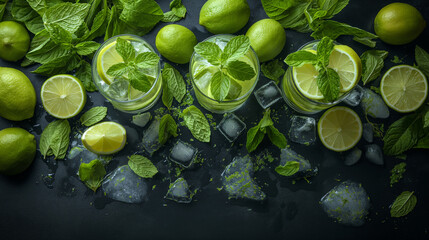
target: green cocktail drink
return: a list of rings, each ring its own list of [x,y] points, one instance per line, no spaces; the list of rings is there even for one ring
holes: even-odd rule
[[[162,91],[161,67],[158,56],[153,48],[142,38],[134,35],[125,34],[112,37],[103,43],[96,53],[93,59],[92,70],[93,80],[100,93],[111,102],[114,107],[121,111],[129,113],[136,113],[146,111],[152,107],[156,103],[160,96]],[[134,53],[126,62],[117,50],[118,38],[127,41],[122,41],[125,45],[132,46]],[[158,59],[150,64],[138,63],[139,59],[139,55],[149,56]],[[118,71],[111,73],[109,70],[113,65],[127,64],[133,67],[125,67],[122,72]],[[144,83],[148,87],[136,89],[135,82]]]
[[[313,114],[334,106],[339,103],[349,95],[360,78],[361,74],[361,62],[359,56],[349,46],[336,44],[329,58],[329,63],[328,67],[333,69],[338,73],[340,80],[340,84],[338,97],[332,101],[328,101],[321,92],[318,86],[317,80],[319,73],[315,66],[308,63],[298,67],[289,66],[285,74],[281,86],[283,97],[289,107],[300,113],[309,114]],[[316,54],[317,52],[317,46],[319,41],[313,41],[301,47],[299,50],[304,50]]]
[[[220,113],[231,112],[241,107],[248,98],[256,85],[259,78],[260,67],[258,58],[255,52],[249,46],[249,50],[237,59],[233,59],[233,61],[245,63],[250,67],[254,75],[251,75],[250,79],[236,79],[241,77],[230,73],[234,71],[222,68],[229,63],[217,64],[213,64],[196,52],[193,53],[190,63],[190,75],[196,97],[201,106],[214,113]],[[216,92],[213,88],[213,83],[212,85],[213,77],[220,72],[229,79],[229,88],[227,88],[227,92],[222,100],[217,100],[213,93]],[[216,44],[222,52],[228,43],[235,36],[231,35],[216,35],[203,41]],[[232,67],[234,64],[230,64]]]

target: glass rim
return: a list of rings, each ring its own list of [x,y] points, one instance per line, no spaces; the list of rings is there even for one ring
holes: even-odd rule
[[[297,93],[303,98],[308,101],[312,104],[318,105],[329,106],[333,106],[338,104],[342,102],[354,89],[355,88],[359,81],[349,90],[338,97],[335,101],[329,102],[325,102],[319,101],[309,98],[303,94],[302,93],[297,86],[295,80],[293,73],[294,66],[290,66],[286,71],[290,71],[293,87],[297,89]],[[320,42],[320,40],[312,40],[302,45],[297,51],[301,50],[307,46],[311,44]],[[335,45],[339,45],[341,44],[335,41],[334,42]]]
[[[251,51],[255,57],[257,65],[257,68],[256,79],[254,83],[248,92],[238,98],[231,100],[224,101],[226,100],[224,100],[220,101],[212,98],[203,93],[198,87],[195,83],[194,81],[192,69],[193,61],[194,58],[197,53],[196,54],[195,50],[191,56],[191,59],[189,65],[189,75],[194,87],[193,88],[198,90],[199,93],[203,96],[211,101],[217,102],[220,103],[233,103],[238,102],[244,99],[250,95],[256,86],[258,82],[260,73],[260,64],[259,59],[256,53],[251,46],[249,47]],[[232,38],[233,37],[237,36],[238,35],[228,34],[219,34],[208,37],[201,42],[204,42],[210,39],[221,36],[227,36]]]
[[[96,63],[98,56],[100,52],[103,48],[105,46],[114,40],[122,36],[129,36],[133,38],[135,38],[144,42],[149,49],[160,57],[160,59],[158,62],[158,69],[156,78],[150,89],[141,96],[137,98],[130,100],[119,100],[109,97],[96,83],[95,85],[99,92],[106,98],[110,101],[113,101],[119,103],[131,103],[140,100],[145,97],[154,90],[155,87],[160,80],[161,72],[161,58],[158,52],[142,37],[132,34],[119,34],[121,35],[116,35],[108,39],[102,43],[95,53],[92,61],[93,67],[91,68],[92,72],[93,83],[94,81],[95,83],[95,76],[99,76],[98,72],[99,71],[93,70],[97,68],[97,63]]]

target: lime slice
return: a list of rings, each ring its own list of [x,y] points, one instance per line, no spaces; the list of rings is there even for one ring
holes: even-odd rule
[[[329,149],[335,151],[339,152],[348,150],[355,146],[361,138],[362,134],[362,124],[360,119],[358,115],[352,110],[346,107],[337,106],[339,107],[334,107],[326,111],[319,120],[318,125],[318,131],[319,137],[324,146]]]
[[[345,45],[336,45],[330,56],[328,67],[334,69],[339,74],[340,80],[340,92],[345,92],[349,91],[357,84],[361,74],[361,60],[354,50]],[[319,100],[324,98],[317,85],[317,77],[319,73],[313,65],[310,64],[306,64],[302,66],[293,68],[293,78],[298,89],[305,97],[316,100]],[[308,50],[314,53],[314,50]]]
[[[108,84],[110,85],[114,80],[114,78],[106,73],[109,68],[115,64],[124,62],[123,59],[116,50],[115,45],[116,47],[116,41],[113,42],[104,47],[98,55],[97,60],[97,67],[98,73],[102,80]]]
[[[424,102],[427,96],[428,88],[427,80],[423,73],[419,69],[406,65],[400,65],[391,68],[385,73],[381,81],[380,89],[381,95],[388,106],[398,112],[405,113],[414,111],[420,107]]]
[[[113,122],[102,122],[91,127],[86,130],[82,136],[81,140],[84,146],[90,151],[94,153],[103,155],[112,154],[122,150],[125,145],[126,141],[126,132],[125,128],[121,125],[117,123]]]
[[[357,54],[353,49],[345,45],[336,45],[333,51],[330,56],[329,63],[328,67],[332,68],[339,74],[340,78],[340,92],[346,92],[352,89],[358,82],[361,76],[361,72],[362,66],[360,57]]]
[[[77,115],[83,108],[86,102],[86,92],[84,87],[80,80],[73,76],[65,74],[61,74],[52,77],[45,81],[41,89],[41,97],[42,103],[46,111],[51,115],[57,118],[61,119],[65,119],[73,117]]]

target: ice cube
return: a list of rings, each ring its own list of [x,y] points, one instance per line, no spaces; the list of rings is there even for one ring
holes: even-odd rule
[[[145,180],[134,173],[128,165],[124,165],[119,167],[109,174],[102,183],[102,188],[106,196],[114,200],[129,203],[141,203],[146,198],[148,186]]]
[[[128,100],[128,96],[129,82],[125,80],[117,79],[110,84],[106,92],[109,96],[110,97],[116,100],[123,101],[124,101]]]
[[[345,181],[335,187],[327,193],[321,198],[320,203],[325,211],[328,215],[330,217],[337,219],[338,222],[346,225],[357,226],[362,226],[365,222],[365,217],[367,216],[370,205],[369,198],[364,188],[360,184],[353,182],[349,181]]]
[[[380,96],[369,89],[365,88],[364,87],[363,99],[362,97],[361,105],[364,111],[370,116],[374,118],[388,118],[389,116],[389,110],[387,106],[383,100]]]
[[[261,201],[265,199],[266,195],[257,184],[253,181],[253,165],[251,160],[248,155],[244,157],[235,157],[231,163],[227,166],[221,175],[223,185],[230,198],[243,198],[252,200]]]
[[[362,150],[360,150],[360,149],[356,147],[346,153],[344,164],[347,166],[351,166],[357,163],[360,159],[362,155]]]
[[[229,142],[234,142],[239,136],[246,128],[246,124],[238,117],[234,114],[232,113],[228,113],[222,120],[217,127],[220,132],[226,137]]]
[[[289,132],[289,136],[291,141],[302,144],[306,144],[307,145],[313,143],[316,139],[316,122],[314,118],[302,116],[293,116],[291,120],[291,126]]]
[[[145,127],[147,124],[151,119],[151,113],[149,112],[145,112],[145,113],[134,115],[132,118],[132,123],[140,127]]]
[[[264,85],[254,92],[254,94],[258,102],[264,110],[265,109],[269,107],[275,103],[280,99],[282,98],[281,92],[279,88],[275,82],[274,81],[270,81],[270,82]]]
[[[293,175],[289,177],[295,178],[306,177],[310,177],[316,175],[318,171],[317,167],[313,169],[310,162],[302,156],[298,154],[290,148],[287,147],[281,150],[280,159],[280,165],[283,166],[288,162],[291,161],[295,161],[299,163],[299,170]]]
[[[174,162],[186,168],[192,165],[196,156],[198,150],[189,144],[184,142],[180,140],[178,140],[176,144],[173,147],[170,152],[169,159]]]
[[[367,142],[372,143],[373,141],[373,137],[374,135],[373,130],[373,126],[369,123],[365,123],[363,126],[363,134],[362,132],[363,137]]]
[[[383,157],[382,150],[377,144],[371,144],[366,146],[366,150],[365,155],[368,160],[372,163],[376,164],[377,165],[383,165],[384,163]]]
[[[174,183],[170,184],[170,186],[165,197],[166,199],[178,202],[179,203],[190,203],[192,200],[194,193],[190,191],[189,186],[187,182],[184,178],[178,178]]]
[[[161,145],[159,141],[159,131],[160,121],[159,117],[155,117],[148,128],[144,131],[143,136],[142,143],[145,150],[151,155],[161,147]]]
[[[345,103],[350,106],[354,107],[359,105],[362,99],[364,92],[363,88],[358,85],[355,86],[355,87],[343,101]]]

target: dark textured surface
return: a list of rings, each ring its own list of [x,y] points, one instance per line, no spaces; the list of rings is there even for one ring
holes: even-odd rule
[[[60,161],[54,166],[43,160],[39,153],[31,167],[23,174],[12,178],[0,176],[0,239],[7,239],[304,239],[429,239],[428,203],[429,165],[427,159],[428,151],[412,150],[407,153],[407,170],[402,180],[391,188],[389,184],[390,169],[401,160],[385,157],[385,166],[373,165],[363,158],[357,165],[350,167],[343,166],[341,155],[324,149],[318,140],[313,146],[306,146],[290,143],[292,148],[318,166],[319,174],[311,179],[311,184],[301,180],[294,184],[276,174],[274,170],[279,161],[269,164],[262,170],[255,173],[256,179],[268,196],[267,201],[261,204],[244,201],[229,200],[223,191],[219,192],[216,188],[221,186],[220,173],[236,154],[246,154],[244,133],[233,146],[216,130],[212,129],[212,143],[190,142],[200,149],[201,155],[205,160],[201,167],[181,172],[190,184],[200,189],[191,204],[177,204],[163,198],[170,182],[161,180],[169,176],[164,159],[175,140],[171,141],[150,159],[163,169],[149,184],[158,186],[149,195],[148,200],[141,204],[126,204],[107,200],[99,189],[95,195],[67,171],[67,161]],[[341,180],[348,179],[362,183],[371,198],[372,207],[366,224],[359,228],[347,227],[336,223],[325,214],[319,204],[320,198]],[[380,0],[350,0],[350,4],[334,19],[373,32],[373,19],[380,8],[394,1]],[[415,42],[402,46],[390,46],[378,41],[376,48],[390,51],[382,73],[395,64],[391,62],[395,55],[403,59],[403,63],[413,65],[415,44],[429,51],[429,29],[427,28]],[[403,219],[392,219],[389,215],[389,206],[397,195],[406,190],[415,191],[418,201],[415,210]],[[54,119],[42,109],[39,94],[35,117],[24,122],[13,122],[0,118],[0,129],[16,126],[31,130],[39,140],[41,129]],[[205,1],[183,0],[188,10],[186,18],[177,23],[192,29],[200,42],[211,35],[198,22],[199,10]],[[131,116],[115,110],[97,93],[90,93],[85,110],[97,105],[106,105],[111,119],[132,127]],[[249,130],[262,116],[262,110],[252,95],[245,106],[236,112],[246,123]],[[312,39],[309,35],[287,30],[287,42],[280,59]],[[280,101],[271,107],[278,118],[276,125],[285,136],[289,132],[291,111],[285,111],[284,101]],[[250,21],[238,34],[242,34],[255,22],[266,17],[260,2],[256,0],[248,0],[251,7]],[[126,163],[126,157],[138,150],[134,142],[129,142],[125,149],[109,164],[108,171]],[[38,92],[45,78],[29,73],[37,67],[20,68],[17,64],[0,61],[0,66],[15,67],[25,72]],[[405,1],[417,7],[429,22],[429,5],[426,0]],[[352,46],[360,54],[368,48],[345,37],[336,41]],[[156,34],[166,23],[159,23],[145,38],[153,47]],[[279,151],[265,140],[253,157],[267,147],[274,157],[279,157]],[[55,171],[53,188],[49,188],[43,183],[42,177]],[[184,127],[180,127],[180,139],[189,142],[189,131]],[[383,122],[388,125],[400,116],[391,110],[391,117]],[[188,65],[175,65],[185,75],[188,71]],[[168,10],[169,1],[159,1],[164,11]],[[257,88],[267,82],[267,78],[261,77]],[[138,138],[142,138],[142,129],[136,127]],[[215,122],[219,123],[222,115],[214,115]],[[358,146],[363,147],[366,143],[362,139]],[[162,107],[162,103],[158,102],[154,109]],[[172,172],[172,182],[176,178]],[[382,144],[377,138],[376,143]]]

